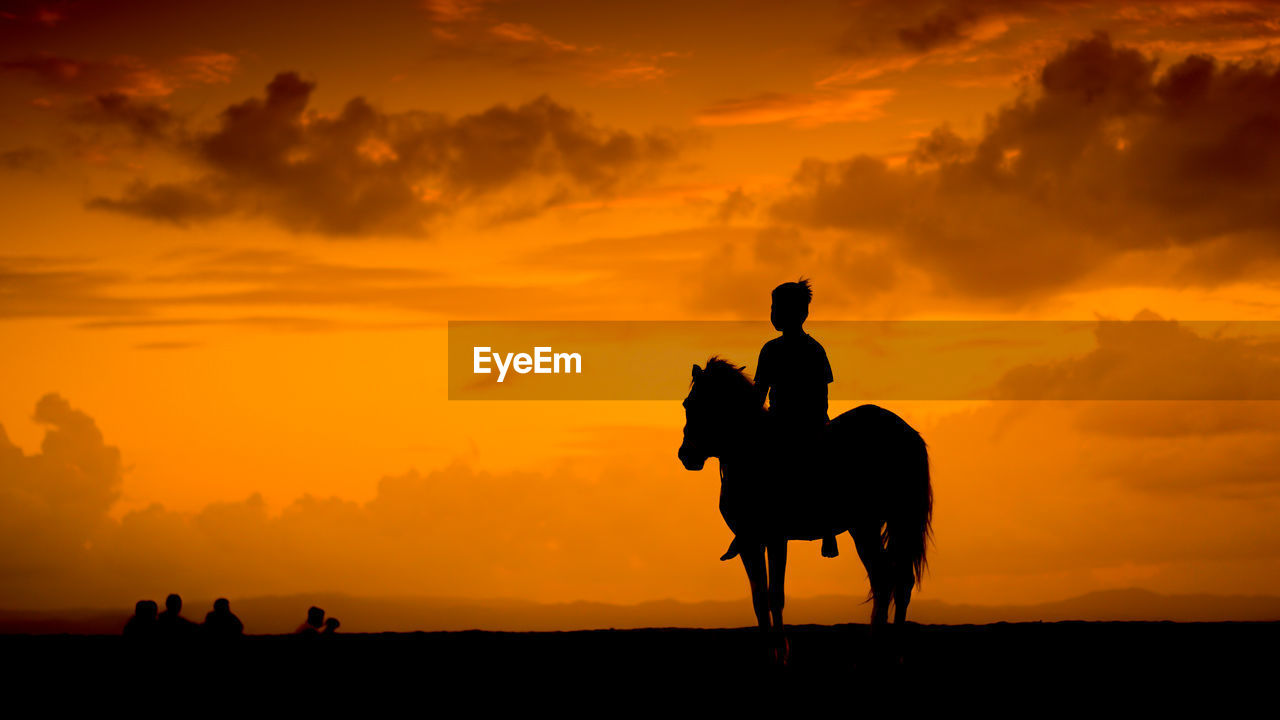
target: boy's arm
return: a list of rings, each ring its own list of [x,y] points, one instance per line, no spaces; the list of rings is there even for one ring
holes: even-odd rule
[[[757,362],[756,371],[753,382],[758,394],[760,406],[764,405],[769,389],[769,385],[772,381],[771,376],[772,370],[769,366],[767,348],[767,344],[761,351]]]

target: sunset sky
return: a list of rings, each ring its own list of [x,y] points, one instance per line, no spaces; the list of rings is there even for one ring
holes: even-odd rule
[[[717,511],[717,472],[687,473],[675,458],[684,419],[679,401],[448,401],[446,323],[451,320],[767,320],[772,287],[806,275],[815,286],[812,320],[1280,320],[1280,2],[978,2],[417,0],[413,2],[0,2],[0,608],[129,606],[141,596],[241,597],[302,592],[621,602],[742,598],[748,592],[740,564],[716,561],[730,537]],[[929,441],[936,495],[935,546],[920,598],[1002,605],[1056,600],[1099,589],[1141,587],[1164,593],[1280,594],[1280,406],[1272,402],[953,402],[872,398],[902,415]],[[1145,343],[1125,343],[1099,331],[1095,347],[1059,358],[1052,373],[1016,372],[1005,383],[1056,382],[1067,388],[1184,384],[1195,397],[1207,373],[1145,370],[1171,348],[1208,348],[1257,387],[1280,388],[1280,337],[1238,343],[1172,323]],[[792,548],[791,595],[864,594],[864,573],[845,535],[839,561],[822,560],[816,542]]]

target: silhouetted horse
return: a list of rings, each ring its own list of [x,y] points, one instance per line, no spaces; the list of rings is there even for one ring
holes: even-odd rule
[[[819,540],[825,533],[850,531],[871,583],[872,630],[887,623],[890,600],[896,605],[895,624],[904,623],[913,587],[920,583],[931,529],[932,495],[926,446],[920,435],[896,414],[874,405],[863,405],[831,419],[822,438],[798,447],[779,442],[751,381],[740,368],[713,356],[704,369],[693,365],[691,389],[683,404],[686,415],[683,442],[677,454],[687,470],[701,470],[709,457],[719,458],[721,475],[720,511],[737,541],[748,577],[759,628],[779,631],[774,656],[785,663],[788,651],[782,621],[787,540]]]

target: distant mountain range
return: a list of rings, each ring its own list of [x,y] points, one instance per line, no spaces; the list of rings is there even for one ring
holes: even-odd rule
[[[307,608],[315,604],[341,620],[343,632],[385,632],[485,630],[506,631],[546,631],[612,628],[673,627],[743,627],[754,623],[749,600],[689,602],[667,600],[628,605],[587,602],[549,604],[518,600],[481,600],[438,598],[366,598],[335,594],[261,597],[232,600],[232,608],[252,634],[290,633],[305,617]],[[910,619],[923,624],[984,624],[997,622],[1080,621],[1280,621],[1280,596],[1163,595],[1138,589],[1096,592],[1057,602],[1029,605],[981,606],[922,599],[912,603]],[[118,634],[132,609],[112,610],[0,611],[0,634],[33,633]],[[868,621],[869,607],[860,596],[821,596],[809,598],[788,598],[787,619],[790,624],[833,624]],[[200,621],[212,601],[188,600],[185,614],[193,620]]]

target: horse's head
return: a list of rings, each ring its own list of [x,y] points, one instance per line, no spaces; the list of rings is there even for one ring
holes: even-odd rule
[[[760,403],[752,382],[746,375],[743,369],[717,357],[711,357],[704,369],[695,364],[692,369],[692,380],[689,393],[683,404],[686,416],[683,441],[677,455],[686,469],[696,471],[703,468],[707,459],[711,457],[722,458],[727,446],[760,409]]]

